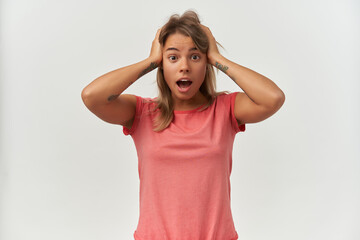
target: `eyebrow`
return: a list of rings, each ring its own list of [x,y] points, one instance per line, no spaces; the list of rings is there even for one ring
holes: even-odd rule
[[[169,48],[165,51],[175,50],[176,51],[180,51],[176,48],[172,47]],[[195,47],[190,49],[188,50],[190,51],[194,51],[199,50]]]

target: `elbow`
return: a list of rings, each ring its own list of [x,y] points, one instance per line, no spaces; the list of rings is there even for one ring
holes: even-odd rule
[[[278,98],[278,100],[281,104],[282,106],[285,101],[285,95],[283,91],[281,89],[278,94],[277,100]]]
[[[82,91],[81,93],[81,97],[84,104],[88,107],[92,104],[90,104],[91,100],[91,93],[88,88],[85,87]]]
[[[285,101],[285,95],[283,91],[281,90],[279,90],[274,98],[275,99],[274,101],[274,105],[277,110],[281,108]]]
[[[81,95],[81,97],[83,100],[89,97],[89,92],[86,87],[82,90]]]
[[[89,91],[85,88],[84,88],[81,93],[81,97],[84,102],[86,99],[88,99],[89,95]]]

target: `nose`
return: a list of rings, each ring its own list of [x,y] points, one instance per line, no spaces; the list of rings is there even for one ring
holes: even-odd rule
[[[188,63],[188,60],[185,58],[184,57],[181,61],[180,66],[180,72],[184,72],[186,73],[190,71],[190,67]]]

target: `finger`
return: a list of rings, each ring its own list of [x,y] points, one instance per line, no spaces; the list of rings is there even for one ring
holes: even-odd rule
[[[159,28],[156,33],[155,39],[158,39],[161,31],[161,28]]]
[[[211,30],[206,26],[205,26],[201,24],[200,25],[204,31],[207,36],[209,37],[213,37]]]

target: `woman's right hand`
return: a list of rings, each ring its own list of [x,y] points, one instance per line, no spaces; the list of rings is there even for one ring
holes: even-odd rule
[[[159,37],[161,29],[160,27],[157,32],[155,38],[152,43],[152,46],[150,54],[150,58],[154,60],[153,61],[160,65],[160,64],[162,61],[162,49],[161,45],[159,41]]]

